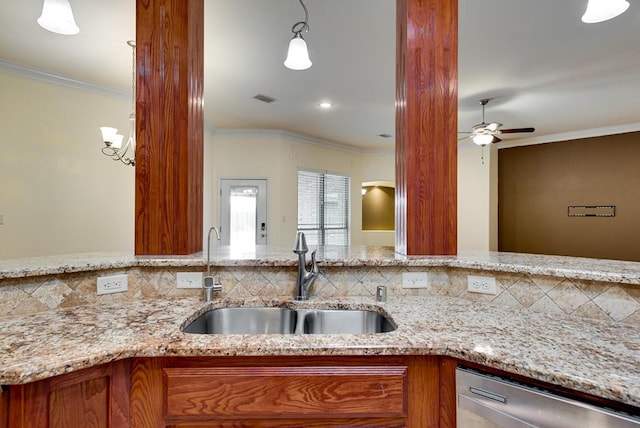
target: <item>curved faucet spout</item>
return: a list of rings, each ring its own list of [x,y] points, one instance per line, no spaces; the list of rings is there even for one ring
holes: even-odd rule
[[[210,249],[211,245],[211,233],[215,230],[218,242],[221,238],[218,229],[215,227],[211,227],[208,232],[207,247],[207,275],[203,279],[202,287],[203,289],[203,300],[207,302],[211,301],[213,292],[218,290],[218,292],[222,291],[222,287],[219,276],[215,280],[211,275]]]
[[[306,270],[306,255],[308,249],[305,236],[303,232],[297,232],[296,243],[293,252],[298,254],[298,271],[296,285],[296,296],[295,300],[308,300],[308,291],[319,275],[320,271],[316,257],[316,251],[314,250],[311,255],[311,267],[309,271]]]
[[[210,251],[211,243],[210,245],[211,237],[211,231],[215,231],[217,238],[218,241],[222,240],[221,239],[220,234],[217,228],[212,226],[209,230],[208,234],[207,245],[207,276],[211,276],[210,273]]]

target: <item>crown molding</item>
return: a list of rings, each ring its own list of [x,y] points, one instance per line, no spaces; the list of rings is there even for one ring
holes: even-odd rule
[[[127,98],[131,98],[131,92],[106,87],[98,85],[85,81],[74,79],[53,73],[40,69],[23,65],[0,59],[0,72],[34,80],[62,86],[69,87],[112,96]]]
[[[302,134],[279,129],[215,129],[213,133],[221,135],[275,135],[285,137],[308,144],[334,149],[346,152],[362,154],[367,152],[366,150],[333,142]]]
[[[513,140],[505,140],[495,145],[499,149],[510,148],[524,146],[550,143],[605,136],[640,131],[640,122],[635,123],[582,130],[525,138],[521,138]]]

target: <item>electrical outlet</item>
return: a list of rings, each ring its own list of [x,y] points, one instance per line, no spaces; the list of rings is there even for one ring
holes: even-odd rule
[[[428,288],[429,277],[427,272],[403,272],[402,275],[402,288]]]
[[[177,272],[177,288],[202,288],[203,284],[203,272]]]
[[[496,282],[494,277],[480,276],[468,275],[468,291],[476,293],[490,294],[495,295],[496,293]]]
[[[128,276],[125,274],[121,274],[119,275],[115,275],[100,277],[97,278],[97,294],[100,295],[106,294],[123,292],[128,290]]]

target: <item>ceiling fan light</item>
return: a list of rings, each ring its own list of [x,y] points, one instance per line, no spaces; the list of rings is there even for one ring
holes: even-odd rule
[[[473,136],[473,138],[472,139],[474,143],[478,145],[483,146],[490,144],[493,140],[494,139],[493,135],[489,134],[480,134]]]
[[[310,60],[306,43],[300,33],[296,33],[290,42],[287,57],[284,63],[285,67],[294,70],[304,70],[310,68],[312,64],[311,60]]]
[[[52,32],[63,35],[74,35],[79,33],[79,27],[76,25],[71,6],[68,0],[44,0],[44,2],[41,16],[37,19],[37,23],[43,28]]]
[[[596,23],[605,21],[613,18],[623,13],[631,6],[627,0],[588,0],[587,8],[581,19],[586,23]]]

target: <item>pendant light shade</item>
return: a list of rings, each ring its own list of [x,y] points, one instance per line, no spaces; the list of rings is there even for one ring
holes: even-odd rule
[[[68,0],[44,0],[44,2],[41,16],[37,19],[37,23],[43,28],[54,33],[65,35],[74,35],[79,33],[79,28],[75,22],[71,6]]]
[[[587,8],[585,13],[582,17],[582,21],[586,23],[596,23],[605,21],[613,18],[623,13],[628,9],[630,4],[627,0],[588,0]]]
[[[289,45],[287,57],[283,64],[288,68],[294,70],[304,70],[311,67],[312,63],[309,57],[307,46],[305,41],[302,37],[300,33],[297,33],[290,42]]]
[[[299,1],[305,13],[305,20],[294,23],[291,30],[294,35],[289,44],[288,53],[284,62],[284,66],[292,70],[305,70],[311,67],[312,63],[310,59],[306,43],[301,33],[309,31],[308,21],[309,15],[306,7],[302,0]]]

